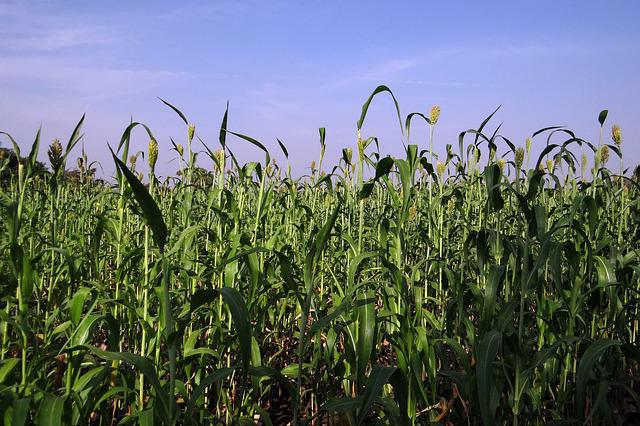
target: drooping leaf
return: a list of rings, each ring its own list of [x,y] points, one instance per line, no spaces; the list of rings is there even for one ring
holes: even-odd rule
[[[162,216],[162,214],[157,204],[151,196],[148,190],[119,158],[111,151],[115,163],[118,168],[125,177],[130,186],[139,205],[143,213],[144,218],[152,231],[153,238],[159,248],[160,252],[164,251],[167,235],[167,227]]]

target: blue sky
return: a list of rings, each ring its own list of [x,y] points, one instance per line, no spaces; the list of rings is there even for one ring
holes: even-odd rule
[[[172,174],[177,168],[168,139],[185,140],[187,130],[175,114],[157,100],[159,96],[180,107],[211,147],[217,147],[217,134],[226,103],[230,102],[229,129],[256,137],[278,155],[277,136],[287,144],[295,171],[304,173],[310,161],[318,156],[318,127],[327,127],[327,154],[329,164],[340,156],[341,148],[355,145],[356,123],[363,102],[378,84],[387,84],[398,98],[403,115],[416,111],[426,113],[433,104],[441,105],[442,115],[436,131],[436,148],[442,153],[447,142],[456,145],[459,132],[477,126],[497,105],[503,105],[493,124],[504,123],[501,133],[520,146],[534,130],[551,125],[566,125],[584,138],[597,143],[599,110],[610,109],[605,138],[612,123],[621,125],[626,166],[640,163],[640,102],[636,94],[640,85],[640,1],[546,1],[526,2],[503,1],[444,2],[244,1],[184,2],[155,1],[115,2],[0,0],[0,130],[10,132],[24,148],[30,144],[39,125],[43,126],[43,145],[55,137],[66,140],[80,116],[87,112],[84,144],[91,160],[99,160],[107,176],[114,172],[106,143],[116,144],[131,117],[150,126],[160,143],[159,174]],[[372,106],[363,131],[365,136],[379,135],[383,152],[401,155],[400,133],[389,98],[380,97]],[[262,159],[261,154],[242,140],[229,142],[242,161]],[[426,148],[426,129],[417,127],[412,132],[412,142]],[[139,132],[133,137],[133,149],[146,149],[147,137]]]

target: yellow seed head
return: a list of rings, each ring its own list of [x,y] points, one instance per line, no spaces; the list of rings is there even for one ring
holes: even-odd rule
[[[616,146],[620,147],[622,139],[621,133],[621,129],[619,125],[615,124],[616,125],[613,125],[611,129],[612,135],[612,139],[616,145]]]
[[[504,169],[506,162],[503,158],[502,158],[498,160],[497,163],[501,173],[502,174],[504,173]]]
[[[408,217],[409,221],[413,221],[415,218],[417,214],[417,209],[415,205],[413,205],[409,208],[408,213]]]
[[[491,148],[489,153],[489,157],[490,161],[494,159],[496,153],[496,149],[495,148]]]
[[[431,108],[430,113],[430,121],[431,125],[435,125],[438,121],[440,116],[441,110],[439,106],[435,105]]]
[[[154,171],[158,156],[158,144],[156,140],[151,138],[148,144],[148,160],[151,171]]]
[[[310,166],[312,174],[315,173],[316,168],[316,164],[315,160],[312,160],[310,164]]]
[[[189,124],[188,127],[188,139],[190,143],[193,139],[195,132],[195,125],[193,124]]]
[[[358,154],[361,155],[363,154],[366,147],[365,146],[366,142],[365,139],[364,139],[359,136],[357,142]]]
[[[134,166],[136,165],[137,157],[138,156],[132,155],[131,155],[129,159],[131,165]]]
[[[176,149],[181,158],[182,157],[184,153],[184,149],[182,145],[178,143],[177,145],[176,143]]]
[[[523,147],[517,147],[515,153],[515,161],[516,169],[519,170],[523,167],[524,159],[525,151]]]
[[[555,164],[553,160],[547,160],[547,170],[550,174],[554,172]]]
[[[216,164],[219,169],[223,169],[225,168],[225,164],[226,156],[224,150],[225,149],[219,148],[214,152],[214,156]]]
[[[528,136],[525,141],[526,152],[529,153],[530,153],[531,147],[531,142],[532,142],[530,138]]]
[[[24,167],[23,160],[18,159],[18,176],[19,182],[23,182],[24,180]]]
[[[607,163],[609,159],[610,153],[609,148],[607,145],[603,145],[601,148],[601,157],[602,163],[603,165]]]
[[[438,161],[436,165],[436,167],[437,173],[440,178],[442,178],[444,174],[446,169],[446,165],[443,162],[439,161]]]
[[[348,161],[350,164],[352,160],[352,157],[353,151],[351,147],[349,147],[345,149],[345,153]]]
[[[581,165],[583,175],[585,170],[586,170],[588,163],[588,159],[586,153],[583,152],[581,158]]]

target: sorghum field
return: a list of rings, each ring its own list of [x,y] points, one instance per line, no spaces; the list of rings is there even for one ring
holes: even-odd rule
[[[46,148],[37,135],[30,153],[21,152],[9,134],[2,133],[3,142],[16,148],[2,150],[0,198],[3,219],[0,223],[1,334],[0,403],[4,424],[331,424],[541,424],[557,422],[597,424],[636,424],[639,405],[640,180],[630,172],[623,176],[621,128],[608,124],[606,110],[597,117],[601,130],[599,140],[587,141],[565,128],[549,127],[516,144],[501,135],[492,114],[475,130],[467,130],[436,156],[433,149],[440,109],[401,116],[397,102],[398,136],[406,148],[401,159],[383,155],[375,137],[366,137],[366,116],[370,101],[394,95],[381,85],[363,105],[352,147],[345,148],[338,164],[324,163],[325,130],[319,129],[318,157],[304,177],[292,177],[286,146],[280,142],[279,161],[258,141],[228,129],[225,112],[218,140],[204,140],[180,109],[167,104],[184,122],[184,137],[172,141],[173,150],[158,152],[158,135],[141,123],[132,122],[112,149],[116,178],[100,181],[83,151],[74,171],[67,171],[71,149],[81,149],[83,118],[66,143],[55,140]],[[264,162],[239,164],[231,147],[249,143],[264,153]],[[179,176],[159,180],[153,170],[158,159],[178,158]],[[132,155],[130,140],[148,140],[148,151]],[[429,140],[412,140],[410,130],[426,126]],[[36,162],[36,154],[47,148],[50,164]],[[197,166],[205,155],[216,164],[212,169]]]

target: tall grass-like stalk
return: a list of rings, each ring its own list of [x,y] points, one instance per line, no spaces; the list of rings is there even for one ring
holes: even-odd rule
[[[0,151],[0,280],[1,357],[0,362],[0,410],[9,424],[232,424],[403,424],[542,424],[557,421],[592,424],[631,423],[638,406],[638,323],[640,278],[640,181],[623,173],[621,128],[613,126],[610,144],[604,141],[605,110],[598,117],[601,131],[595,144],[565,128],[553,126],[533,132],[520,148],[502,135],[492,115],[448,145],[434,136],[441,109],[402,115],[396,98],[387,86],[378,86],[364,102],[356,127],[356,146],[344,148],[336,166],[328,164],[325,149],[333,144],[329,133],[320,128],[320,149],[308,175],[294,177],[289,162],[289,151],[280,139],[276,147],[287,161],[277,161],[269,145],[231,129],[227,105],[214,150],[180,109],[163,100],[183,125],[182,138],[167,135],[157,139],[143,123],[130,122],[114,150],[115,180],[97,181],[84,149],[76,171],[66,169],[81,137],[82,118],[65,145],[56,140],[48,147],[49,171],[38,168],[39,133],[24,158],[16,140],[2,133],[14,150]],[[369,105],[380,97],[391,99],[405,153],[396,159],[381,152],[386,143],[367,133],[366,119]],[[177,156],[177,177],[164,180],[155,173],[157,158],[171,148]],[[264,154],[264,161],[242,164],[234,153],[243,144]],[[146,145],[147,177],[140,176],[142,152],[129,156],[141,139]],[[417,144],[409,137],[415,127],[424,126],[429,138]],[[201,148],[214,165],[209,170],[198,161]]]

